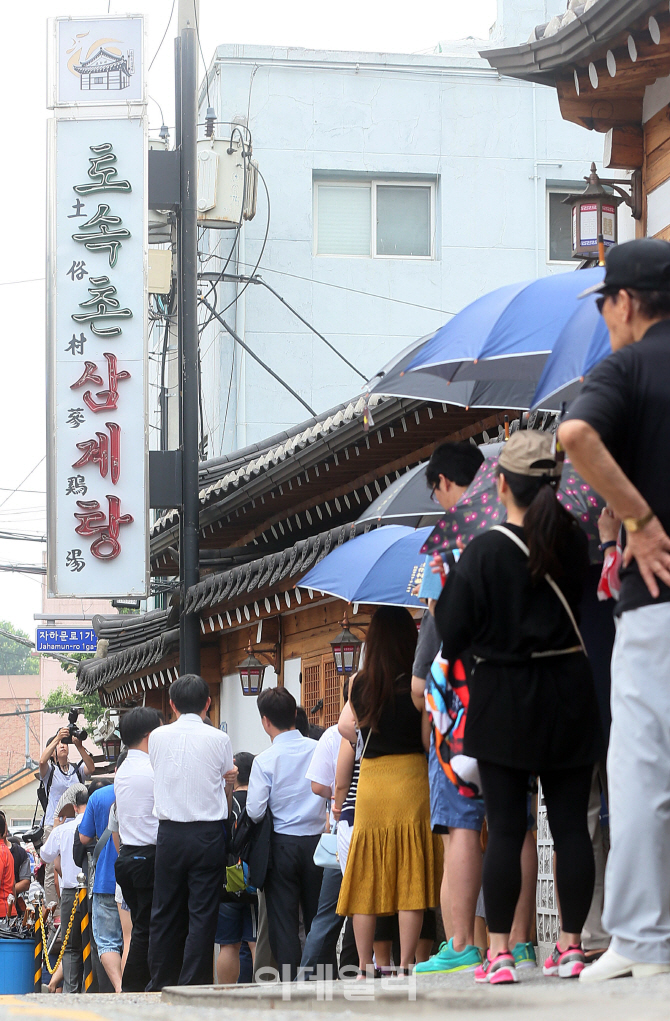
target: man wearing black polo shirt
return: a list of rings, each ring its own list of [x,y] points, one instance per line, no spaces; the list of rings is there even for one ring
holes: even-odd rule
[[[670,971],[670,873],[666,859],[670,838],[670,588],[670,242],[647,238],[624,243],[608,252],[606,274],[597,301],[609,330],[613,354],[592,370],[559,430],[559,438],[576,468],[624,522],[626,539],[616,638],[612,662],[612,723],[608,761],[611,849],[606,871],[604,925],[612,935],[612,945],[601,959],[581,973],[580,981],[593,982],[628,974],[638,977]]]

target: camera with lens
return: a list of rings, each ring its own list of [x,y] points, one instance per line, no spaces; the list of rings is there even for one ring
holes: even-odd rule
[[[69,737],[62,740],[66,744],[71,744],[74,737],[78,738],[80,741],[84,741],[88,736],[86,729],[76,727],[79,715],[83,712],[82,707],[73,707],[68,714],[68,727]]]

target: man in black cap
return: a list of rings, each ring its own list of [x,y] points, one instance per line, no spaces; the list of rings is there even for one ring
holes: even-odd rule
[[[559,430],[559,438],[577,470],[604,498],[625,526],[626,543],[616,638],[612,662],[612,723],[608,761],[611,849],[606,871],[604,925],[612,935],[612,945],[602,958],[581,973],[580,982],[594,982],[632,973],[636,977],[670,971],[670,872],[666,860],[670,835],[670,605],[670,242],[645,237],[610,249],[603,283],[587,292],[598,291],[597,303],[609,330],[613,354],[593,369]]]

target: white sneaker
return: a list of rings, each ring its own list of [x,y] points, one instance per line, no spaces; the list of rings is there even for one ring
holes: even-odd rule
[[[585,968],[579,976],[579,981],[587,983],[603,982],[614,978],[632,975],[637,978],[647,977],[658,974],[670,972],[670,964],[653,964],[633,961],[621,955],[610,947],[604,955],[591,965]]]

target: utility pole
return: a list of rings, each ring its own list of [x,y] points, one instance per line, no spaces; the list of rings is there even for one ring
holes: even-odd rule
[[[26,698],[25,703],[25,763],[27,768],[31,768],[32,764],[32,758],[30,752],[30,723],[29,718],[30,700]]]
[[[185,592],[199,581],[198,370],[197,285],[197,38],[198,0],[179,0],[178,17],[178,36],[175,55],[176,117],[176,143],[180,153],[180,200],[177,237],[178,251],[179,334],[180,400],[180,442],[182,454],[182,493],[180,523],[180,575],[182,602],[180,622],[180,673],[200,673],[200,631],[198,615],[184,613]]]

